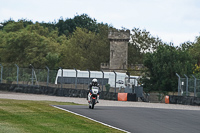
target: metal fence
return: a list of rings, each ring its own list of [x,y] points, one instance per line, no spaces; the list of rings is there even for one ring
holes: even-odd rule
[[[192,77],[189,78],[188,76],[184,74],[184,77],[180,77],[176,72],[176,74],[178,78],[178,95],[181,96],[189,96],[200,97],[200,79],[197,79],[193,74]]]
[[[82,78],[77,78],[77,73],[75,77],[70,77],[66,78],[61,76],[57,78],[58,83],[56,85],[55,83],[58,70],[51,70],[47,67],[43,69],[36,69],[31,65],[30,64],[30,68],[20,68],[16,63],[15,66],[11,66],[13,67],[4,66],[0,64],[1,69],[0,70],[0,83],[13,84],[19,85],[22,86],[39,86],[37,87],[44,86],[56,88],[62,88],[81,89],[88,90],[89,83],[90,83],[93,78],[91,73],[87,73],[88,77]],[[105,79],[102,70],[102,78],[99,78],[98,81],[102,90],[102,91],[106,91],[106,84],[108,79]],[[115,87],[110,87],[109,92],[113,92],[117,93],[120,92],[124,92],[125,88],[120,87],[116,87],[116,84]],[[117,85],[116,79],[117,81],[116,76],[117,76],[115,72],[113,72],[113,78]],[[73,70],[76,71],[76,69]]]
[[[47,85],[58,87],[60,86],[58,85],[55,86],[55,78],[57,74],[57,70],[42,69],[26,68],[19,68],[18,66],[14,67],[5,67],[1,66],[1,75],[0,82],[3,83],[12,84],[29,85],[39,86],[43,85],[44,86],[49,86]]]

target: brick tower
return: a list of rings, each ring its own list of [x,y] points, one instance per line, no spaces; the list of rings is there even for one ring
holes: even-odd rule
[[[110,30],[108,34],[108,38],[110,41],[110,59],[109,68],[110,70],[114,70],[120,72],[125,72],[126,68],[127,70],[128,58],[128,43],[130,39],[130,30],[125,30],[127,31],[121,30]]]

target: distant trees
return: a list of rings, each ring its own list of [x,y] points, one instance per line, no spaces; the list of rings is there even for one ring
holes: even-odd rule
[[[0,41],[0,47],[5,47],[0,49],[0,62],[7,64],[15,63],[22,66],[27,66],[31,63],[37,68],[44,68],[45,64],[51,68],[56,68],[60,66],[64,68],[69,68],[88,69],[99,70],[101,62],[109,62],[109,50],[108,31],[109,25],[101,23],[97,23],[95,19],[91,19],[88,15],[84,14],[82,15],[78,15],[71,19],[67,19],[65,20],[61,19],[56,23],[37,23],[39,22],[33,23],[30,21],[24,20],[20,20],[17,22],[11,20],[4,22],[4,26],[0,33],[1,36]]]
[[[200,77],[200,53],[200,37],[197,38],[195,43],[190,42],[186,42],[176,47],[170,44],[165,44],[157,37],[153,37],[150,33],[145,30],[141,30],[135,27],[132,31],[131,40],[129,44],[128,59],[128,64],[143,64],[145,68],[142,75],[141,83],[142,83],[146,92],[155,91],[163,92],[168,91],[173,91],[177,90],[177,79],[176,72],[180,75],[185,75],[183,74],[189,75],[194,74],[198,77]]]
[[[197,60],[196,64],[200,65],[200,36],[196,38],[196,42],[194,43],[189,43],[189,42],[186,44],[184,44],[188,47],[190,47],[190,50],[189,51],[192,56],[193,54],[193,57]]]
[[[145,30],[141,30],[138,28],[133,28],[130,42],[128,46],[128,64],[142,64],[143,62],[143,57],[146,52],[152,52],[156,50],[159,45],[163,45],[163,43],[157,36],[157,38],[152,36],[149,32]]]
[[[146,92],[153,91],[157,91],[161,92],[168,91],[175,91],[177,88],[177,78],[176,73],[180,74],[181,75],[185,74],[187,75],[191,75],[193,71],[193,67],[195,64],[196,60],[189,54],[189,50],[187,49],[172,46],[168,45],[164,44],[166,45],[162,45],[158,46],[156,51],[146,53],[144,57],[144,65],[147,69],[146,70],[145,75],[142,80]]]
[[[98,26],[96,20],[91,18],[86,14],[81,14],[83,15],[78,15],[73,18],[74,19],[69,19],[63,20],[63,18],[60,18],[60,19],[56,25],[54,26],[58,28],[59,34],[60,35],[64,34],[64,35],[68,36],[72,34],[76,29],[78,27],[88,29],[90,31],[94,32],[98,32]]]
[[[196,63],[194,67],[193,74],[197,77],[195,78],[200,78],[200,36],[198,36],[197,38],[196,36],[196,41],[193,43],[189,42],[191,43],[188,42],[186,46],[189,47],[189,51],[190,55],[194,56],[193,57],[196,61]]]
[[[61,60],[59,64],[61,66],[66,66],[70,68],[80,68],[85,70],[87,69],[96,70],[100,70],[100,63],[105,62],[109,60],[109,44],[108,39],[100,35],[102,34],[98,33],[100,34],[95,34],[95,33],[83,28],[77,28],[73,33],[73,34],[67,42],[61,51],[61,56],[62,54]]]
[[[0,52],[1,57],[1,61],[5,63],[15,63],[24,66],[28,66],[30,63],[39,68],[39,67],[44,66],[49,63],[48,62],[49,56],[58,52],[59,44],[56,40],[58,36],[56,32],[50,33],[47,28],[44,28],[37,23],[35,24],[30,25],[25,28],[24,29],[23,23],[19,22],[19,23],[14,22],[5,26],[3,32],[4,36],[2,39],[4,43],[2,44],[1,44],[4,48],[5,49],[1,49],[1,54]]]

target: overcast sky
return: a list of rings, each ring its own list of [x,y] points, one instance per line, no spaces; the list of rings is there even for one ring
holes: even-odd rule
[[[158,37],[167,43],[172,42],[179,47],[179,44],[188,41],[195,41],[196,36],[200,36],[200,0],[0,0],[0,22],[4,22],[4,20],[12,19],[16,20],[24,18],[29,20],[43,22],[50,22],[57,21],[60,17],[67,18],[72,18],[78,14],[80,15],[84,13],[89,15],[91,18],[95,18],[97,22],[101,22],[109,24],[121,30],[121,26],[131,30],[135,27],[141,29],[145,29],[150,32],[153,36]]]

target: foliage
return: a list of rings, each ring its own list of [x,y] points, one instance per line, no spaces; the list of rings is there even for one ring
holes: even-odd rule
[[[6,83],[12,84],[11,83],[16,80],[16,78],[10,77],[6,77]]]
[[[86,29],[78,28],[78,26],[76,30],[71,37],[66,43],[66,44],[62,46],[63,48],[62,47],[61,53],[62,57],[59,65],[64,67],[65,66],[69,67],[70,68],[81,68],[85,70],[87,69],[94,70],[99,70],[100,68],[100,63],[105,62],[109,60],[109,43],[107,38],[102,37],[100,33],[99,34],[95,34],[94,32],[89,31]]]
[[[0,30],[0,62],[4,64],[17,64],[21,67],[28,67],[30,63],[36,68],[43,68],[47,66],[51,69],[60,67],[67,68],[72,68],[98,70],[100,69],[100,63],[105,62],[109,62],[109,42],[107,38],[108,34],[108,25],[101,23],[97,23],[95,19],[90,18],[86,13],[82,15],[77,15],[72,19],[68,19],[64,20],[61,18],[58,23],[54,22],[50,23],[37,23],[39,22],[34,23],[30,21],[26,20],[20,20],[17,22],[10,20],[3,23],[4,26],[2,30]]]
[[[200,51],[199,53],[200,49],[200,36],[198,37],[197,37],[195,42],[194,42],[189,51],[192,56],[197,60],[197,64],[199,67],[200,63]]]
[[[30,25],[34,23],[30,20],[24,19],[18,20],[18,22],[13,21],[15,20],[10,19],[6,21],[5,21],[2,23],[4,27],[1,28],[4,29],[6,25],[8,25],[14,23],[23,23],[23,27],[28,27],[26,26]]]
[[[196,63],[194,67],[193,74],[194,74],[196,78],[200,78],[200,65],[199,67]]]
[[[197,92],[197,97],[200,98],[200,92]]]
[[[142,72],[144,68],[137,69],[137,65],[141,64],[140,65],[144,64],[143,63],[143,61],[145,53],[150,52],[154,52],[157,48],[159,45],[163,45],[163,43],[158,37],[154,37],[150,34],[151,33],[145,30],[142,30],[138,28],[133,28],[132,31],[131,39],[128,45],[128,62],[129,66],[128,70],[131,74],[132,75],[137,75],[139,76],[144,74]]]
[[[98,31],[98,28],[96,20],[91,18],[86,14],[81,14],[83,15],[76,15],[73,19],[69,19],[63,20],[63,18],[60,18],[58,22],[55,26],[58,28],[59,34],[60,35],[64,34],[64,35],[68,36],[72,34],[76,29],[78,27],[88,29],[90,31],[94,32]]]
[[[180,75],[186,74],[187,75],[191,75],[193,71],[193,67],[195,63],[195,61],[189,53],[188,49],[183,50],[183,48],[173,47],[175,46],[164,45],[160,45],[155,52],[151,53],[146,53],[145,56],[144,61],[144,65],[147,69],[147,70],[143,79],[142,80],[146,92],[153,91],[157,91],[161,92],[168,91],[176,91],[177,87],[177,79],[176,72]]]
[[[189,52],[191,56],[195,59],[196,59],[196,65],[195,63],[193,74],[194,74],[196,78],[200,78],[200,51],[199,53],[200,49],[200,36],[198,37],[197,37],[195,42],[193,43],[189,42],[191,43],[188,42],[187,44],[189,45],[185,45],[189,47]]]
[[[106,92],[109,92],[110,88],[110,84],[106,84],[105,86],[106,90]]]
[[[162,41],[157,37],[157,38],[152,36],[149,32],[144,29],[145,30],[140,30],[139,28],[135,28],[131,30],[133,32],[131,36],[131,40],[128,46],[128,64],[139,64],[143,63],[143,55],[147,52],[152,52],[156,50],[159,45],[163,45]]]
[[[47,63],[48,65],[48,60],[52,60],[52,58],[48,58],[51,56],[54,56],[56,52],[58,55],[58,49],[59,45],[57,42],[57,37],[55,39],[54,34],[57,36],[56,32],[52,33],[49,32],[47,28],[45,28],[41,27],[38,23],[31,25],[30,25],[25,28],[21,27],[21,29],[14,30],[14,28],[10,28],[11,26],[14,27],[15,23],[11,23],[13,24],[9,24],[4,27],[4,38],[3,42],[6,42],[2,45],[5,47],[1,52],[0,54],[2,58],[0,59],[5,63],[13,63],[19,64],[23,66],[28,66],[29,64],[33,64],[36,68],[40,67],[44,67]],[[14,31],[15,32],[8,30],[6,29],[13,29]],[[58,59],[53,59],[55,60],[57,60]]]

